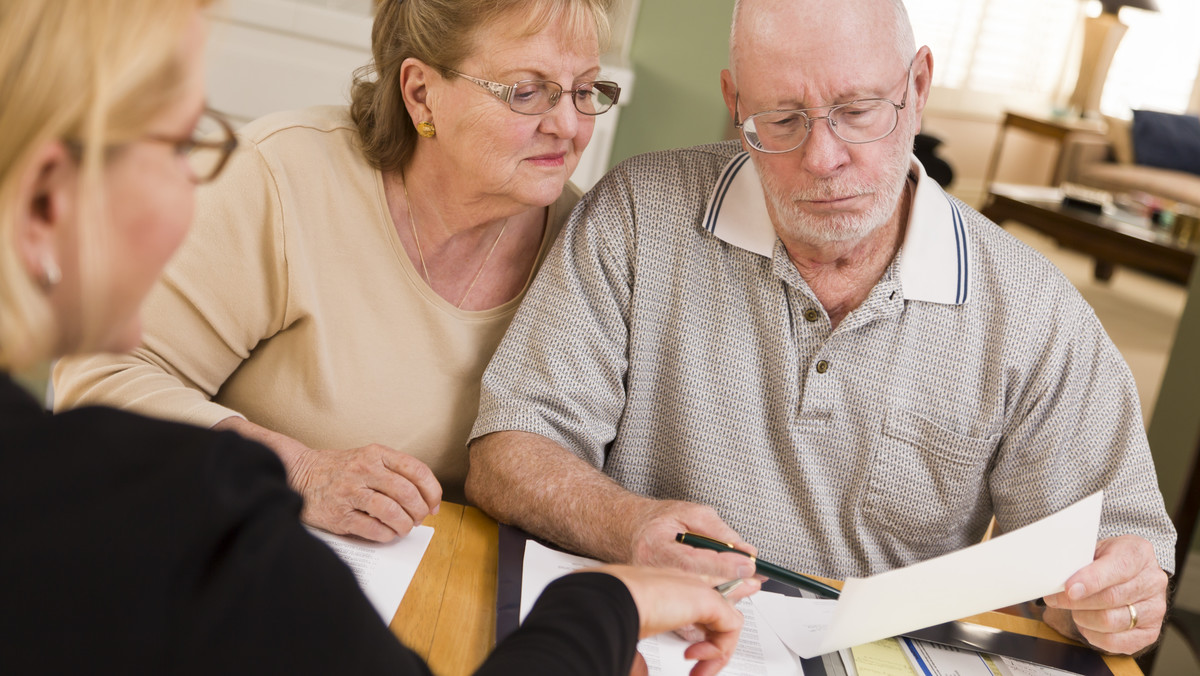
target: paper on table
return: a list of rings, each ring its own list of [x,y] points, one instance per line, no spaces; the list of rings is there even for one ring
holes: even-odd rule
[[[904,651],[896,639],[890,638],[880,640],[854,647],[851,652],[857,673],[861,676],[916,676],[919,672],[914,669],[906,657]]]
[[[776,633],[760,621],[753,605],[744,599],[736,606],[743,612],[744,622],[741,636],[734,656],[721,673],[728,676],[803,676],[803,671],[798,660],[779,639]],[[520,618],[522,622],[546,586],[555,579],[576,570],[602,564],[594,559],[558,552],[531,540],[526,541],[521,586]],[[682,656],[689,643],[669,632],[641,640],[637,648],[646,661],[650,674],[661,675],[687,674],[695,662]]]
[[[1053,668],[1033,663],[997,655],[995,661],[998,671],[1004,676],[1079,676],[1073,672]]]
[[[908,638],[899,638],[898,642],[903,654],[911,663],[916,673],[929,676],[995,676],[993,664],[987,655],[959,648],[919,641]]]
[[[819,600],[787,597],[775,598],[762,592],[752,599],[786,645],[802,657],[807,658],[1026,601],[1064,590],[1062,585],[1070,576],[1093,560],[1104,493],[1098,492],[1057,513],[1025,527],[953,553],[869,578],[848,578],[826,626],[821,626],[829,611]]]
[[[387,543],[377,543],[336,535],[309,527],[309,532],[326,543],[352,571],[361,589],[386,624],[390,623],[413,577],[434,533],[434,528],[427,526],[418,526],[407,535]]]

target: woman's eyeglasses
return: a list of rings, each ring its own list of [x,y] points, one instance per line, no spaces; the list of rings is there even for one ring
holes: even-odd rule
[[[560,84],[551,81],[527,80],[507,85],[470,76],[450,69],[445,70],[450,73],[482,87],[507,104],[513,112],[526,115],[536,115],[548,112],[555,107],[565,90]],[[578,112],[585,115],[594,116],[608,111],[617,103],[621,90],[617,83],[609,81],[593,81],[579,84],[570,89],[571,99]]]
[[[190,179],[195,184],[208,183],[217,177],[238,145],[237,139],[230,123],[221,114],[207,108],[201,115],[192,133],[183,138],[154,134],[150,134],[129,142],[117,143],[105,149],[111,151],[135,142],[151,142],[170,144],[176,155],[186,160]],[[84,143],[75,139],[68,139],[63,142],[69,150],[77,159],[82,156]]]
[[[219,175],[238,144],[233,128],[223,115],[207,108],[200,117],[194,130],[190,136],[185,138],[174,138],[158,135],[147,136],[143,140],[173,144],[176,155],[186,158],[190,171],[190,177],[195,184],[209,183]]]

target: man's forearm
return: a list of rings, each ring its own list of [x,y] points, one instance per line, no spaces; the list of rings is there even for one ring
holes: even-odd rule
[[[656,501],[636,495],[622,488],[598,470],[549,439],[532,433],[505,431],[491,434],[473,441],[470,448],[470,467],[466,483],[466,494],[471,501],[497,519],[514,525],[573,551],[611,562],[627,562],[632,560],[633,533],[645,513],[653,508]]]

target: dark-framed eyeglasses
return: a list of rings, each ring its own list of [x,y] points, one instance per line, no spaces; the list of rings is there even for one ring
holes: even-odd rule
[[[885,98],[866,98],[839,104],[801,109],[766,111],[754,114],[741,121],[737,120],[740,95],[735,98],[735,124],[750,147],[762,153],[774,154],[787,153],[800,147],[807,138],[815,121],[823,119],[827,121],[832,132],[840,139],[848,143],[857,144],[872,143],[888,136],[898,127],[899,111],[906,107],[911,80],[912,61],[906,70],[905,91],[899,104]],[[826,111],[825,115],[811,115],[815,111]]]
[[[444,69],[448,72],[480,86],[507,104],[513,112],[525,115],[536,115],[548,112],[555,107],[564,91],[563,87],[556,82],[540,80],[526,80],[507,85],[474,77],[451,69]],[[591,116],[599,115],[611,109],[618,101],[621,89],[617,83],[610,81],[591,81],[576,85],[570,90],[572,102],[579,113]]]
[[[171,137],[160,135],[148,135],[142,140],[172,144],[176,155],[186,158],[191,180],[198,185],[210,182],[216,178],[227,164],[229,158],[239,144],[231,124],[223,115],[211,109],[206,108],[201,115],[192,134],[184,138]]]
[[[172,146],[174,154],[186,160],[188,167],[188,177],[195,184],[208,183],[217,177],[238,145],[238,141],[231,125],[222,114],[206,108],[198,119],[193,131],[189,136],[181,138],[156,134],[148,134],[134,140],[105,146],[106,154],[135,142],[145,142],[164,143]],[[64,144],[77,160],[82,157],[85,143],[77,139],[65,139]]]

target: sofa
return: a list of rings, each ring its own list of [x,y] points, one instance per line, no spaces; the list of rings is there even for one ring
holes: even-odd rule
[[[1134,111],[1134,121],[1107,118],[1107,132],[1103,136],[1096,134],[1075,134],[1064,142],[1060,179],[1074,183],[1115,193],[1139,192],[1200,208],[1200,117],[1184,115],[1173,115],[1151,111]]]

